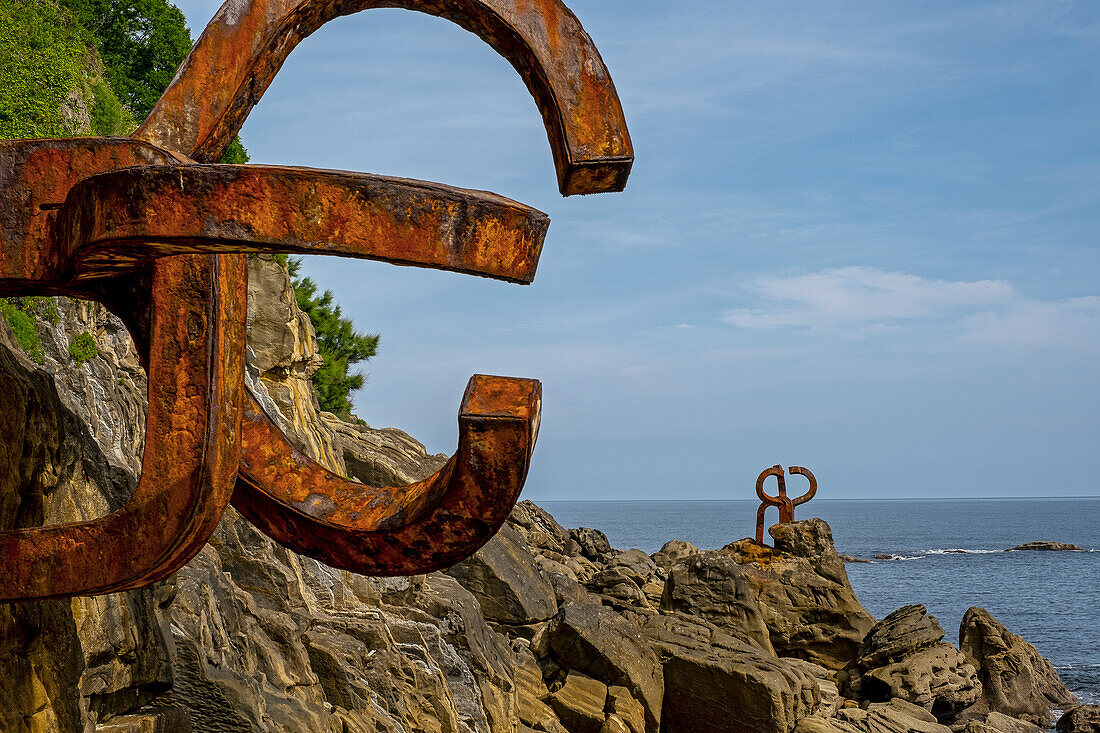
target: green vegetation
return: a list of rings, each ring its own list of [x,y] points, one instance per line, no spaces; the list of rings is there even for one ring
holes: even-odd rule
[[[239,137],[235,137],[230,143],[220,162],[224,164],[243,164],[248,162],[250,158]]]
[[[63,11],[46,2],[27,0],[0,0],[0,138],[21,138],[70,135],[75,133],[74,120],[59,112],[72,93],[82,93],[89,57],[86,33]]]
[[[350,393],[363,386],[364,375],[350,372],[351,366],[375,356],[380,338],[377,334],[366,335],[356,332],[351,321],[342,315],[340,307],[333,304],[333,293],[327,290],[319,295],[316,283],[310,277],[298,278],[300,259],[289,259],[286,263],[291,276],[298,305],[310,318],[316,332],[318,347],[325,363],[312,377],[314,389],[322,409],[331,412],[344,419],[350,418],[352,407]]]
[[[151,110],[192,46],[183,14],[167,0],[0,0],[0,139],[94,135],[128,135]],[[346,418],[351,415],[350,393],[364,384],[363,374],[350,372],[351,366],[376,354],[379,336],[356,333],[350,320],[343,316],[330,291],[318,294],[318,286],[309,278],[297,278],[297,261],[282,255],[275,257],[291,271],[299,307],[310,316],[325,364],[312,378],[321,408]],[[55,324],[60,319],[55,302],[49,298],[0,298],[0,314],[10,324],[22,349],[39,364],[45,355],[34,323],[40,316]],[[70,343],[69,353],[81,364],[99,353],[94,338],[85,331]],[[233,139],[220,162],[231,164],[245,164],[250,157],[238,138]]]
[[[76,360],[79,365],[99,355],[97,344],[94,337],[88,332],[84,331],[76,336],[70,344],[68,349],[71,356]]]
[[[74,20],[70,13],[47,0],[0,0],[0,139],[71,136],[86,131],[98,135],[128,134],[135,126],[132,115],[101,76],[92,35]],[[89,118],[84,121],[84,108]]]
[[[27,304],[24,299],[12,299],[0,298],[0,314],[11,327],[17,342],[26,354],[36,363],[42,363],[44,354],[40,338],[36,330],[33,306]]]
[[[182,12],[166,0],[62,0],[63,5],[71,11],[76,20],[90,35],[106,69],[107,80],[138,119],[145,119],[191,48],[191,38]]]

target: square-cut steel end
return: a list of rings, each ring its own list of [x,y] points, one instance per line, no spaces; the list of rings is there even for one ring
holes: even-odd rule
[[[522,420],[537,426],[541,410],[542,383],[534,379],[505,377],[486,375],[474,375],[470,380],[464,395],[459,415],[460,419],[465,418],[488,418]]]

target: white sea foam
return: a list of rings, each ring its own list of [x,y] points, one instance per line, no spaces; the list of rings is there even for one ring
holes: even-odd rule
[[[960,554],[993,554],[1003,552],[1001,549],[975,549],[953,548],[939,548],[922,551],[927,555]]]

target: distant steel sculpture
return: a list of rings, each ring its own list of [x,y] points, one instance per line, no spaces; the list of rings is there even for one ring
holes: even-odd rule
[[[792,499],[787,496],[783,469],[781,465],[776,465],[761,472],[756,481],[756,492],[762,503],[758,509],[757,515],[756,536],[755,540],[757,544],[763,544],[765,514],[767,507],[772,506],[777,507],[779,511],[779,523],[793,522],[793,513],[794,507],[809,501],[817,494],[817,480],[808,468],[797,466],[791,466],[788,470],[791,475],[800,474],[806,476],[810,485],[808,491],[802,496]],[[775,476],[778,484],[778,495],[773,497],[764,492],[764,483],[769,476]]]
[[[203,547],[230,502],[274,540],[336,567],[376,575],[415,574],[445,567],[471,554],[498,530],[520,494],[538,431],[542,388],[537,380],[474,375],[459,407],[459,450],[441,470],[426,480],[396,488],[369,487],[332,474],[294,448],[243,385],[247,273],[243,253],[329,254],[455,271],[520,283],[532,282],[549,220],[545,214],[494,194],[366,174],[271,166],[215,165],[295,45],[330,19],[375,7],[401,7],[447,18],[482,38],[516,67],[542,113],[563,195],[618,191],[624,187],[633,161],[632,146],[614,85],[594,45],[574,15],[558,0],[230,0],[216,13],[151,114],[132,137],[0,141],[0,295],[65,295],[99,301],[125,320],[149,375],[149,409],[141,479],[125,507],[93,521],[0,531],[0,602],[105,593],[139,587],[172,574]]]

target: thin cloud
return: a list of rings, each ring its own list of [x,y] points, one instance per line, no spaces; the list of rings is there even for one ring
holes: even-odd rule
[[[812,327],[875,324],[887,325],[899,321],[942,317],[958,310],[992,306],[1009,302],[1019,297],[1010,284],[997,280],[965,281],[932,280],[901,272],[890,272],[868,267],[830,268],[821,272],[791,277],[760,277],[748,287],[751,293],[773,304],[771,308],[730,310],[723,319],[742,328]]]
[[[726,310],[722,320],[743,329],[780,331],[796,329],[861,340],[901,332],[911,333],[915,342],[936,350],[949,346],[984,344],[1031,348],[1049,347],[1094,350],[1100,342],[1100,297],[1090,296],[1054,301],[1040,301],[1026,298],[1009,283],[999,280],[957,281],[930,279],[903,272],[891,272],[869,267],[848,267],[789,277],[761,276],[745,289],[765,306]]]

